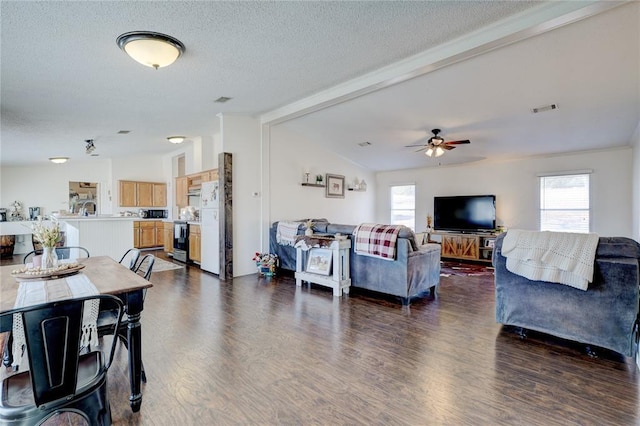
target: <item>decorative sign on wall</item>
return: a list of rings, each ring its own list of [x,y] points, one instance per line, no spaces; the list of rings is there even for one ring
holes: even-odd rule
[[[342,175],[337,175],[326,173],[326,198],[344,198],[345,192],[345,177]]]

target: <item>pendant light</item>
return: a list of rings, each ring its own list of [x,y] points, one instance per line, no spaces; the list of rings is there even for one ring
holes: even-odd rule
[[[178,40],[173,37],[160,33],[144,31],[135,31],[122,34],[117,39],[118,46],[130,56],[134,60],[146,66],[157,69],[171,64],[184,53],[185,49],[184,45]]]

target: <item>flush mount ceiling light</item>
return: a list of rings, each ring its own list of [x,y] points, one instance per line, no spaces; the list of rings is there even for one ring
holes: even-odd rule
[[[67,157],[53,157],[49,158],[50,161],[57,164],[61,164],[65,163],[70,159]]]
[[[171,137],[167,137],[167,140],[172,143],[175,144],[179,144],[183,142],[186,138],[183,136],[169,136]]]
[[[184,45],[178,40],[170,36],[160,33],[144,31],[135,31],[122,34],[117,39],[118,46],[130,56],[134,60],[146,66],[152,67],[156,69],[170,65],[185,51]]]
[[[87,139],[89,140],[85,140],[86,145],[87,143],[86,150],[86,154],[88,155],[92,153],[96,148],[94,144],[92,139]]]

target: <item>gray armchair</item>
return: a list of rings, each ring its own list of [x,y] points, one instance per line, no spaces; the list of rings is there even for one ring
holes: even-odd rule
[[[594,279],[586,291],[560,284],[530,280],[506,270],[506,259],[501,252],[504,234],[496,238],[493,260],[495,268],[496,322],[537,331],[585,344],[606,348],[630,357],[635,356],[639,305],[639,290],[640,244],[631,239],[620,237],[608,238],[600,237],[596,253]]]

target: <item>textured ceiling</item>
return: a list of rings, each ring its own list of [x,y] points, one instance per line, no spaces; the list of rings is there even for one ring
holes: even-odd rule
[[[640,4],[617,8],[567,26],[497,49],[393,86],[281,124],[303,137],[372,170],[391,170],[465,163],[487,159],[498,160],[516,157],[546,155],[629,146],[634,132],[640,121]],[[408,145],[425,142],[430,136],[432,128],[440,128],[445,141],[469,139],[472,144],[459,146],[438,158],[429,158]],[[533,115],[531,109],[557,103],[558,109]],[[371,146],[358,146],[363,141],[371,142]]]
[[[0,10],[1,122],[0,159],[1,165],[44,164],[49,156],[68,156],[74,161],[91,161],[84,153],[84,139],[95,139],[99,158],[169,152],[175,148],[164,139],[170,134],[184,134],[190,137],[210,137],[215,130],[217,112],[260,115],[408,57],[433,48],[504,19],[515,19],[550,3],[525,1],[341,2],[157,2],[2,2]],[[481,108],[471,106],[486,105],[486,92],[473,101],[464,116],[455,117],[456,99],[474,96],[473,86],[457,92],[455,78],[471,83],[478,75],[459,74],[455,65],[428,75],[438,86],[429,91],[404,89],[420,79],[399,85],[400,98],[388,89],[331,108],[285,123],[308,135],[316,128],[345,128],[340,141],[358,141],[378,135],[378,144],[392,151],[400,143],[416,141],[425,130],[437,126],[445,128],[445,137],[474,138],[473,145],[493,135],[489,125],[516,105]],[[114,41],[121,33],[144,29],[173,35],[185,44],[187,52],[172,66],[158,70],[141,66],[122,53]],[[356,152],[365,168],[382,169],[409,167],[402,158],[391,161],[367,160]],[[350,128],[335,115],[341,110],[350,114],[370,113],[360,120],[368,126]],[[487,92],[501,90],[497,76],[476,82]],[[623,32],[634,34],[627,21],[638,18],[638,7],[623,15]],[[434,113],[428,107],[437,96],[438,102],[451,108]],[[498,58],[507,68],[519,63],[516,58]],[[226,104],[213,103],[220,95],[234,98]],[[622,84],[637,90],[622,71]],[[402,135],[401,139],[385,133],[385,128]],[[612,45],[615,55],[629,52]],[[119,130],[130,130],[129,135],[117,135]],[[610,40],[618,42],[620,35],[613,35]],[[377,117],[385,117],[377,128]],[[630,105],[637,110],[637,98]],[[625,133],[630,120],[624,120]],[[559,93],[564,84],[556,84]],[[492,72],[486,65],[482,72]],[[355,155],[344,150],[341,155]]]

